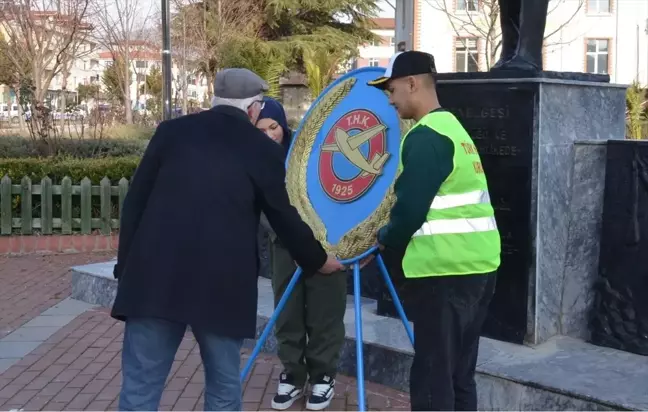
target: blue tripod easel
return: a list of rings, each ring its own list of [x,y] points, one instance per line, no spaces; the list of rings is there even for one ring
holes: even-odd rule
[[[360,269],[360,261],[372,254],[377,253],[376,260],[380,271],[387,286],[397,311],[402,321],[411,343],[414,344],[414,336],[405,313],[394,286],[390,278],[386,267],[382,258],[375,247],[357,257],[341,262],[345,265],[353,265],[355,321],[356,343],[357,373],[358,399],[359,411],[366,411],[365,402],[363,344],[361,302]],[[302,274],[302,269],[298,267],[262,333],[250,357],[241,374],[241,381],[245,380],[270,333],[279,315],[283,309],[289,297]]]

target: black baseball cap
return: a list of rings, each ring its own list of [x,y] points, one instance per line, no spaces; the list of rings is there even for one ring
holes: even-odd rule
[[[421,74],[432,74],[437,72],[435,65],[434,58],[431,54],[419,51],[405,51],[394,54],[390,60],[386,70],[384,76],[378,78],[367,83],[369,85],[384,90],[390,80]]]

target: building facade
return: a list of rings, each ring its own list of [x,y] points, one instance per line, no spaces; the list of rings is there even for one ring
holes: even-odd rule
[[[67,104],[76,104],[91,108],[96,102],[80,101],[77,93],[79,85],[88,85],[97,84],[104,92],[103,76],[104,72],[114,61],[113,52],[88,39],[80,45],[77,53],[78,57],[72,61],[66,70],[62,70],[52,78],[48,89],[47,101],[51,108],[57,111],[62,110],[61,95],[65,89]],[[150,95],[145,91],[146,77],[155,68],[161,69],[161,49],[153,43],[142,41],[131,41],[129,47],[129,53],[132,81],[130,88],[131,101],[134,109],[143,109]],[[187,77],[188,86],[187,94],[192,105],[200,106],[205,99],[209,89],[205,79],[190,72]],[[174,62],[172,73],[173,80],[172,91],[174,97],[182,98],[182,79],[180,67]],[[8,87],[3,84],[0,88],[0,103],[9,105],[16,104],[16,94]]]
[[[356,60],[354,66],[356,68],[372,66],[376,66],[385,67],[393,54],[395,49],[395,19],[391,18],[375,18],[373,21],[375,27],[372,31],[379,39],[369,44],[362,45],[359,49],[359,56]]]
[[[628,84],[636,80],[648,86],[648,0],[551,0],[545,34],[544,69],[550,71],[602,73],[609,74],[612,82]],[[434,54],[439,72],[487,70],[499,58],[499,20],[492,21],[491,4],[497,4],[497,0],[415,0],[414,48]],[[495,27],[494,35],[488,36],[488,27]]]
[[[132,82],[130,86],[130,95],[132,103],[134,109],[145,109],[146,101],[151,97],[146,88],[146,77],[155,69],[162,70],[161,49],[153,43],[144,41],[131,41],[128,47],[131,70]],[[71,75],[78,74],[73,79],[73,84],[78,85],[98,84],[104,89],[102,78],[104,72],[114,61],[113,51],[99,47],[92,53],[77,60],[77,72]],[[198,105],[204,101],[208,88],[205,80],[193,74],[189,74],[187,78],[188,86],[188,97],[191,102]],[[174,63],[172,70],[172,92],[174,96],[182,97],[182,81],[180,67]],[[123,47],[114,47],[115,50],[127,50]]]

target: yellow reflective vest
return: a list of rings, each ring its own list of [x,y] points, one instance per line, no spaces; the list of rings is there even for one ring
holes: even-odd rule
[[[431,112],[421,119],[411,130],[419,126],[428,127],[438,133],[448,137],[454,144],[453,170],[442,184],[429,209],[424,223],[414,234],[408,244],[402,263],[404,273],[407,278],[489,273],[495,271],[500,265],[501,242],[480,157],[474,143],[464,128],[452,113],[445,111]],[[400,152],[402,157],[403,146],[407,138],[407,134],[401,141]],[[402,159],[399,163],[399,170],[403,168]]]

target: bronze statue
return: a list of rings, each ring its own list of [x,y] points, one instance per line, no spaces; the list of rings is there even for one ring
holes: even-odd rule
[[[501,52],[499,61],[490,70],[520,70],[538,72],[543,70],[543,41],[549,0],[498,0],[500,11],[500,20],[502,33]]]

